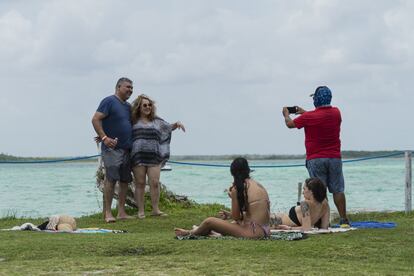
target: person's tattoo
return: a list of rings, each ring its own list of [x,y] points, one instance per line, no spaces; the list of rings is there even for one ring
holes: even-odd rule
[[[277,226],[282,224],[282,218],[278,216],[275,214],[273,215],[271,215],[270,218],[270,225],[273,226]]]
[[[300,204],[301,209],[302,213],[302,215],[303,217],[311,215],[310,214],[310,209],[309,205],[306,201],[302,201]]]

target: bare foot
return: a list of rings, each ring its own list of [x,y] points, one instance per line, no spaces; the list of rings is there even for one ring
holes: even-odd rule
[[[116,222],[116,219],[112,216],[107,216],[109,217],[105,217],[105,222],[108,223],[112,223]]]
[[[144,219],[145,217],[145,213],[138,213],[138,216],[137,214],[138,219]]]
[[[174,231],[176,236],[186,236],[190,234],[190,231],[188,230],[183,229],[179,228],[175,228]]]
[[[159,211],[156,213],[152,213],[151,216],[157,216],[164,217],[169,215],[163,212]]]
[[[209,235],[209,237],[219,237],[224,236],[222,234],[214,231],[211,231]]]

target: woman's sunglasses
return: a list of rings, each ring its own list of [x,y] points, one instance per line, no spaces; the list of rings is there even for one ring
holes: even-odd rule
[[[144,103],[143,105],[142,103],[143,108],[152,107],[152,103],[147,103],[149,104]]]

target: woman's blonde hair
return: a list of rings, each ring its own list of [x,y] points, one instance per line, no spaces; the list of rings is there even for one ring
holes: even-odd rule
[[[146,95],[145,94],[141,94],[133,101],[132,106],[132,120],[133,124],[137,123],[140,117],[141,111],[141,106],[142,102],[144,99],[149,101],[150,104],[152,104],[151,112],[149,116],[149,118],[152,122],[156,116],[156,111],[155,102]]]

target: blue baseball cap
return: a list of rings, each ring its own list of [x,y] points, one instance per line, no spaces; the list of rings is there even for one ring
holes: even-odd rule
[[[309,96],[313,97],[314,102],[314,106],[317,107],[321,106],[330,105],[332,97],[332,93],[330,89],[326,86],[321,86],[317,87],[314,93]]]

